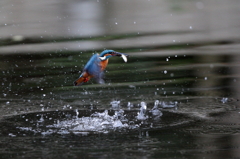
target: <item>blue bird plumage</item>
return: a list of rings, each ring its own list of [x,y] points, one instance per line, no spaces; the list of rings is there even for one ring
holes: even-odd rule
[[[98,54],[94,54],[87,63],[84,67],[82,72],[80,76],[74,83],[75,87],[76,86],[82,85],[85,81],[86,82],[92,78],[94,78],[96,79],[98,83],[104,83],[103,76],[103,72],[107,66],[108,62],[108,59],[113,56],[121,56],[124,60],[126,63],[127,58],[126,58],[128,55],[114,51],[115,50],[104,50],[100,55]]]

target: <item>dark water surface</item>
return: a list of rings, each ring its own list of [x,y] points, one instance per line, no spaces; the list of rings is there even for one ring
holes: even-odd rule
[[[240,86],[239,78],[240,68],[240,33],[239,0],[231,0],[227,2],[214,0],[206,1],[147,1],[141,0],[137,2],[119,1],[54,1],[0,1],[0,128],[0,158],[200,158],[240,158],[240,116],[239,112]],[[92,80],[80,87],[74,87],[73,82],[79,75],[81,70],[93,53],[100,52],[106,48],[129,54],[127,64],[120,58],[111,58],[105,74],[105,84],[101,85]],[[154,116],[151,111],[156,100],[160,101],[159,108],[160,114]],[[145,102],[147,109],[143,117],[140,112],[141,102]]]

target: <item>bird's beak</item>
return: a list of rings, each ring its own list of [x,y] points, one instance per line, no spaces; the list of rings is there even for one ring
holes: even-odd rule
[[[127,58],[129,55],[122,53],[118,52],[114,52],[113,54],[112,52],[112,56],[121,56],[125,62],[127,62]]]
[[[118,52],[114,52],[113,54],[112,52],[112,56],[123,56],[121,55],[129,56],[129,55],[122,53]]]

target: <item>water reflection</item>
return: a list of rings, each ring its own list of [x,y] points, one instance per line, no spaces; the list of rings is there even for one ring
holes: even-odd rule
[[[141,0],[137,2],[123,1],[70,1],[66,2],[44,1],[39,2],[31,1],[14,2],[10,0],[0,2],[0,31],[1,35],[0,40],[0,77],[0,104],[1,124],[0,140],[9,149],[1,148],[1,155],[6,158],[23,157],[69,157],[74,158],[83,157],[97,157],[120,158],[133,157],[198,158],[219,158],[220,156],[238,158],[239,142],[239,90],[239,58],[238,54],[239,46],[239,2],[235,0],[220,2],[216,0],[196,2],[184,1],[149,1]],[[127,125],[136,126],[136,116],[144,117],[152,122],[146,124],[145,120],[137,122],[144,123],[138,129],[114,131],[107,134],[97,133],[76,134],[72,133],[50,133],[48,137],[45,133],[57,128],[56,124],[75,120],[76,110],[84,117],[88,117],[96,112],[103,113],[106,109],[112,117],[115,111],[123,110],[127,118],[135,119]],[[72,83],[79,74],[87,60],[91,57],[93,53],[100,52],[106,48],[129,54],[128,64],[122,63],[122,59],[111,59],[105,76],[106,84],[101,86],[93,81],[81,87],[73,87]],[[161,101],[156,113],[160,114],[156,120],[149,111],[154,111],[153,107],[156,100]],[[145,109],[139,114],[141,101],[146,103],[149,114],[145,114]],[[115,124],[121,125],[119,121]]]

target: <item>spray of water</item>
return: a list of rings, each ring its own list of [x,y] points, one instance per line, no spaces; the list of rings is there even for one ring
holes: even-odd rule
[[[54,120],[53,124],[46,124],[48,119],[41,114],[40,118],[37,122],[37,128],[29,127],[17,127],[24,131],[31,131],[35,133],[41,133],[42,135],[53,134],[51,133],[66,134],[73,133],[77,134],[81,133],[82,134],[87,134],[92,132],[97,133],[107,133],[110,131],[135,129],[139,129],[143,126],[151,128],[153,120],[159,122],[160,117],[163,115],[161,109],[168,108],[176,107],[178,102],[169,102],[167,103],[162,101],[156,100],[152,109],[148,110],[146,102],[140,102],[140,109],[138,106],[138,110],[134,109],[134,105],[132,103],[128,102],[127,106],[128,110],[124,110],[120,108],[120,101],[113,101],[110,103],[114,112],[109,114],[109,110],[97,111],[87,116],[83,116],[77,108],[73,116],[68,116],[67,118]]]

